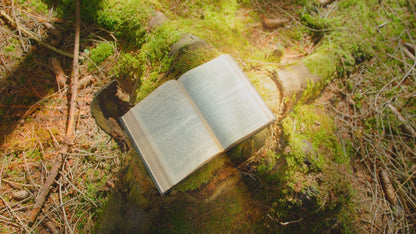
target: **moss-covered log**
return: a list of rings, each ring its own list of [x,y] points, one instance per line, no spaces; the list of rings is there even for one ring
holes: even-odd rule
[[[275,79],[284,100],[285,112],[292,108],[297,101],[301,100],[305,101],[312,98],[319,96],[320,92],[326,84],[327,85],[335,76],[336,70],[340,63],[339,58],[328,52],[317,52],[303,59],[302,61],[281,69],[276,72]]]
[[[266,129],[230,151],[229,155],[223,155],[214,159],[173,188],[169,194],[160,197],[152,181],[135,151],[131,150],[128,166],[121,177],[121,181],[109,202],[97,230],[104,231],[128,231],[131,227],[147,230],[154,225],[163,225],[153,218],[162,216],[159,212],[162,207],[171,206],[172,202],[183,203],[183,199],[196,193],[200,196],[194,199],[194,203],[205,202],[209,203],[221,198],[226,199],[230,190],[246,190],[242,182],[242,176],[241,171],[234,168],[231,161],[240,158],[247,158],[264,146],[270,136],[270,130]],[[277,71],[277,76],[260,79],[261,85],[271,86],[266,92],[260,90],[267,103],[272,110],[278,110],[281,98],[286,98],[287,102],[299,99],[302,95],[311,97],[312,93],[305,94],[305,91],[316,90],[334,74],[335,67],[326,61],[329,55],[315,54],[296,64]],[[150,89],[146,89],[147,94],[153,91],[157,86],[170,79],[175,79],[187,71],[218,56],[220,52],[200,38],[192,35],[184,35],[178,42],[172,45],[170,55],[173,61],[167,73]],[[94,114],[98,124],[108,125],[109,121],[105,119],[109,114]],[[139,221],[129,224],[129,215],[133,213],[145,217]],[[111,93],[115,97],[116,91],[100,91],[96,98],[103,97],[102,93]],[[112,219],[116,212],[118,217],[125,217],[125,221],[121,222]],[[104,90],[109,88],[114,89],[116,82],[107,86]],[[103,101],[93,102],[93,112],[98,103]],[[110,127],[104,125],[103,129],[109,132]],[[107,95],[104,102],[111,103]],[[267,101],[271,97],[278,99]],[[107,105],[101,104],[102,109]],[[138,96],[147,96],[143,93]],[[143,90],[138,87],[139,92]],[[119,114],[124,112],[119,110]]]

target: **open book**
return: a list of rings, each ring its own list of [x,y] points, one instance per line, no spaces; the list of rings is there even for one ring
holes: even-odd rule
[[[120,118],[134,145],[161,194],[165,192],[214,157],[264,128],[275,120],[274,116],[265,104],[237,63],[228,55],[222,55],[187,72],[178,79],[165,82]]]

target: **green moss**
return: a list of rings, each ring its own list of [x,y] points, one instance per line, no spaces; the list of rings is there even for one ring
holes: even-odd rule
[[[179,76],[188,71],[200,65],[213,59],[221,54],[219,51],[213,48],[208,45],[200,47],[199,45],[190,45],[189,47],[187,46],[181,49],[182,51],[174,58],[175,62],[172,68],[173,72],[171,75],[172,78],[175,79],[179,78]],[[194,46],[198,47],[200,48],[193,49]]]
[[[294,111],[283,122],[283,127],[288,137],[288,141],[291,148],[291,153],[297,158],[301,157],[298,155],[307,156],[307,160],[311,160],[312,166],[318,170],[322,169],[325,162],[334,160],[339,157],[346,157],[334,133],[335,130],[332,119],[324,114],[325,112],[318,107],[304,105],[302,106],[295,107]],[[339,160],[343,162],[348,160]]]
[[[88,70],[91,70],[98,66],[103,62],[110,56],[113,55],[114,51],[114,43],[101,42],[97,44],[95,48],[91,49],[89,56],[89,57],[91,60],[92,61],[88,61]]]
[[[126,1],[112,0],[105,0],[100,3],[100,7],[97,9],[91,9],[98,11],[93,15],[97,15],[96,21],[99,25],[103,26],[112,31],[115,31],[117,36],[123,39],[123,41],[129,43],[124,46],[133,47],[138,47],[142,45],[145,34],[145,27],[147,26],[147,22],[150,17],[152,10],[151,4],[146,1],[142,1],[130,0]]]
[[[167,53],[164,56],[161,62],[155,62],[158,64],[149,65],[149,67],[153,67],[159,69],[152,72],[153,73],[148,73],[147,77],[142,77],[143,83],[137,91],[137,97],[136,102],[138,102],[148,95],[156,88],[164,82],[171,79],[178,79],[183,73],[216,57],[220,54],[218,51],[211,47],[201,46],[203,47],[199,48],[199,44],[194,44],[196,45],[185,46],[178,55],[173,57],[169,57]],[[169,64],[169,71],[166,71],[168,66]],[[194,49],[195,46],[198,49]],[[163,72],[167,72],[166,74]]]
[[[302,60],[304,64],[309,70],[313,75],[321,77],[323,81],[325,81],[334,76],[337,66],[338,65],[337,58],[328,51],[319,51],[309,56]]]
[[[232,189],[222,193],[215,199],[211,201],[192,200],[188,199],[172,202],[166,212],[163,212],[154,227],[154,232],[169,233],[217,233],[230,232],[232,233],[253,233],[253,219],[258,218],[252,216],[256,208],[248,209],[248,205],[249,197],[247,197],[247,192],[243,186],[238,185]]]
[[[223,156],[220,156],[216,157],[209,162],[204,166],[193,173],[177,185],[175,188],[178,191],[185,191],[194,190],[198,188],[203,184],[204,184],[208,183],[210,179],[214,176],[214,173],[224,165],[226,159],[224,154]]]
[[[47,4],[44,1],[40,0],[19,0],[15,3],[21,6],[25,6],[28,11],[29,9],[29,12],[34,11],[41,14],[46,15],[50,14],[49,8]]]
[[[320,107],[309,105],[299,105],[282,121],[282,126],[285,137],[286,148],[279,152],[269,152],[257,168],[258,175],[266,184],[266,191],[272,193],[271,197],[262,199],[270,199],[271,206],[270,213],[279,220],[295,220],[303,217],[302,226],[296,225],[282,229],[285,233],[295,230],[311,230],[320,231],[325,230],[335,223],[328,221],[322,221],[341,215],[349,218],[353,213],[350,208],[353,191],[345,174],[349,173],[349,159],[348,154],[335,135],[335,128],[332,119],[326,115],[324,110]],[[352,223],[344,220],[347,226]]]
[[[144,75],[144,79],[151,79],[151,81],[155,81],[159,79],[161,75],[167,72],[171,63],[173,58],[170,57],[169,54],[171,46],[181,37],[181,33],[178,29],[179,27],[175,22],[171,21],[166,21],[163,25],[158,27],[152,31],[152,33],[147,36],[143,45],[140,51],[139,58],[142,65],[142,70],[147,71]]]
[[[143,180],[149,179],[147,178],[143,178],[142,174],[137,170],[144,170],[144,168],[138,168],[136,163],[130,163],[126,171],[123,176],[123,180],[126,185],[124,186],[128,188],[127,195],[127,199],[133,204],[139,207],[143,208],[147,207],[149,202],[148,200],[144,195]],[[142,183],[138,183],[138,179],[140,182]]]
[[[7,45],[9,46],[5,47],[4,51],[7,52],[14,52],[16,48],[14,44],[10,45]]]

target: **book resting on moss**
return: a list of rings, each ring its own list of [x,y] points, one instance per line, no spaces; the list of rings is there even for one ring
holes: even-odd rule
[[[184,74],[177,80],[170,80],[161,85],[124,115],[121,120],[136,150],[140,156],[160,193],[163,194],[186,177],[209,161],[209,160],[246,139],[275,121],[275,118],[242,70],[231,56],[225,54],[192,69]]]

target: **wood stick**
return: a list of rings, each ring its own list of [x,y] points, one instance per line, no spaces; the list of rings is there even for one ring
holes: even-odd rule
[[[401,126],[402,130],[405,134],[409,135],[414,138],[416,137],[416,132],[413,128],[408,122],[394,106],[390,104],[388,104],[388,106],[390,109],[395,115],[397,119],[401,122]]]
[[[78,57],[79,51],[80,24],[80,4],[79,0],[76,0],[76,11],[75,34],[75,40],[73,60],[73,76],[71,82],[71,98],[69,103],[69,107],[67,127],[66,135],[64,144],[59,153],[55,163],[52,168],[45,182],[41,187],[39,196],[36,198],[34,206],[30,213],[28,220],[29,224],[32,225],[36,219],[49,193],[50,189],[54,183],[58,175],[64,161],[64,158],[69,149],[72,144],[74,128],[74,114],[76,107],[76,98],[78,90],[78,79],[79,73],[78,69],[79,65]]]
[[[51,187],[54,183],[57,177],[59,170],[62,166],[63,160],[63,153],[68,150],[67,145],[64,145],[63,149],[62,149],[60,154],[58,156],[57,160],[50,171],[50,172],[44,183],[41,188],[40,191],[39,195],[35,198],[35,203],[29,215],[28,220],[29,225],[32,225],[36,219],[43,205],[46,200],[48,194]]]
[[[69,103],[69,107],[67,127],[66,135],[65,140],[67,144],[71,145],[73,139],[74,125],[76,105],[76,99],[78,91],[79,68],[79,64],[78,60],[79,50],[80,28],[80,5],[79,0],[76,0],[76,16],[75,37],[74,48],[73,65],[72,70],[73,68],[73,76],[71,80],[71,98]]]
[[[401,48],[403,49],[403,50],[406,55],[413,61],[415,60],[415,55],[405,46]]]
[[[56,79],[58,86],[59,90],[60,89],[66,86],[66,81],[67,77],[66,77],[64,72],[61,66],[56,58],[52,58],[50,61],[52,67],[54,71]]]
[[[0,15],[16,27],[30,38],[36,41],[41,45],[57,53],[67,57],[73,58],[73,55],[69,53],[59,49],[42,41],[36,34],[22,27],[15,22],[4,10],[0,10]]]
[[[85,87],[91,83],[94,77],[91,75],[89,75],[79,80],[78,84],[78,88],[81,89],[85,88]]]

